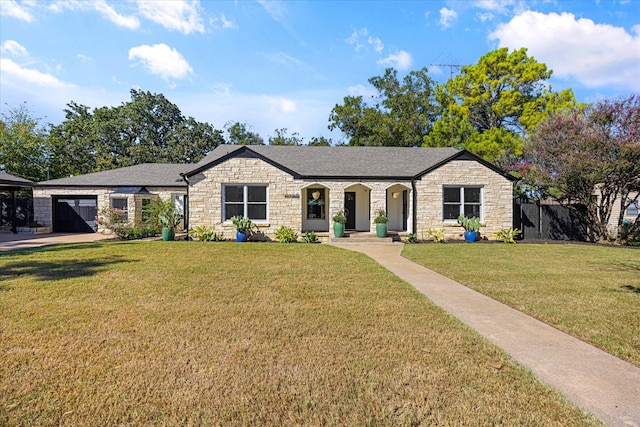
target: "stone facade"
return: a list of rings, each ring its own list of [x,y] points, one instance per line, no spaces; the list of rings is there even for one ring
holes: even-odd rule
[[[33,200],[34,218],[46,226],[53,227],[53,197],[60,196],[67,196],[71,198],[83,196],[95,196],[97,200],[97,212],[106,207],[111,206],[111,198],[126,198],[128,206],[128,220],[133,222],[141,219],[142,199],[148,198],[153,199],[159,197],[163,199],[171,198],[175,194],[186,194],[187,190],[183,187],[146,187],[150,194],[130,194],[116,193],[117,188],[57,187],[33,187]],[[101,232],[106,230],[98,229],[97,231]]]
[[[381,208],[389,213],[389,229],[417,233],[419,238],[430,228],[445,228],[447,239],[462,239],[463,229],[454,221],[443,221],[443,185],[477,186],[482,188],[482,221],[481,235],[491,239],[495,231],[512,226],[512,182],[503,176],[478,162],[470,160],[456,160],[445,164],[416,181],[417,205],[416,230],[413,230],[413,194],[411,181],[331,180],[316,181],[296,179],[288,173],[258,158],[233,157],[191,177],[189,185],[189,224],[191,228],[203,225],[224,233],[228,237],[232,237],[234,232],[231,222],[223,220],[223,184],[262,184],[268,186],[268,217],[266,221],[255,221],[260,231],[270,238],[281,225],[291,227],[299,233],[307,231],[330,231],[331,217],[344,208],[346,191],[353,191],[359,199],[355,229],[359,231],[375,231],[374,215]],[[306,217],[306,202],[312,189],[325,188],[326,209],[324,221],[309,221]]]

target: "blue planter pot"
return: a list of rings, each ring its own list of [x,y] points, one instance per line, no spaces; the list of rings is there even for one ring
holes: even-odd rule
[[[175,237],[175,230],[172,228],[167,227],[163,227],[162,230],[162,240],[165,241],[174,241]]]
[[[473,231],[465,231],[464,234],[464,238],[466,242],[471,243],[475,242],[477,238],[477,232]]]
[[[248,233],[245,231],[237,231],[236,234],[236,241],[239,242],[247,242],[248,237]]]
[[[376,234],[378,238],[382,238],[386,237],[387,233],[387,223],[377,223],[376,226]]]
[[[343,237],[344,235],[345,228],[345,224],[339,223],[334,223],[333,228],[334,233],[334,237],[339,238]]]

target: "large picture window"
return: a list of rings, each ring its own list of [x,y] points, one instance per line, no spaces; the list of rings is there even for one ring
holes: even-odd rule
[[[247,217],[254,221],[267,221],[268,203],[268,186],[264,185],[242,185],[230,184],[223,186],[223,217],[225,221],[229,221],[233,216],[238,216]]]
[[[469,186],[445,186],[443,189],[443,221],[456,220],[462,214],[468,218],[475,217],[482,218],[482,188]]]
[[[115,197],[110,199],[110,205],[112,209],[114,209],[115,213],[118,217],[119,221],[124,222],[128,222],[128,198],[124,197],[125,198],[117,198]]]
[[[325,219],[325,188],[311,188],[307,190],[307,219]]]

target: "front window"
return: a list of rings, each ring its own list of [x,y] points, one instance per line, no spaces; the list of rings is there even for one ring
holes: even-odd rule
[[[325,198],[325,188],[311,188],[307,190],[307,219],[325,219],[325,211],[326,207]]]
[[[111,198],[110,201],[111,208],[114,210],[114,214],[118,217],[119,221],[124,222],[128,222],[128,198]]]
[[[482,187],[476,187],[448,186],[443,188],[443,221],[456,220],[461,214],[469,218],[474,217],[482,218]]]
[[[268,203],[268,186],[264,185],[223,185],[223,217],[225,221],[230,221],[233,216],[238,216],[247,217],[255,221],[267,221]]]
[[[630,200],[628,200],[629,205],[626,210],[625,216],[632,217],[637,217],[639,214],[639,208],[640,202],[637,200],[633,202]]]

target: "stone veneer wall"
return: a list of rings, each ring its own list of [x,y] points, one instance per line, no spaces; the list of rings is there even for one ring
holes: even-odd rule
[[[302,223],[304,195],[304,189],[310,186],[324,186],[328,191],[327,215],[331,227],[331,217],[344,208],[344,191],[355,184],[361,184],[370,190],[371,210],[371,230],[376,230],[373,221],[373,213],[378,209],[384,209],[386,202],[386,188],[399,183],[394,181],[377,182],[297,180],[287,173],[259,159],[237,157],[226,161],[190,178],[189,201],[189,223],[191,228],[202,225],[214,228],[216,232],[223,232],[227,238],[234,238],[234,229],[231,223],[222,221],[222,184],[264,184],[269,186],[268,222],[257,222],[260,231],[272,239],[276,230],[283,224],[302,234]],[[409,188],[411,183],[400,183]],[[300,197],[289,197],[293,195]]]
[[[140,218],[140,207],[135,204],[141,199],[141,195],[135,194],[113,194],[117,187],[108,188],[66,187],[33,187],[33,201],[34,217],[37,217],[40,222],[47,226],[52,227],[53,208],[52,203],[52,196],[97,196],[97,209],[98,213],[105,206],[110,206],[110,197],[128,198],[128,217],[131,222]],[[180,187],[145,187],[149,190],[151,198],[159,197],[166,200],[174,194],[186,194],[186,188]],[[106,231],[99,228],[99,232]]]
[[[493,233],[502,229],[511,227],[513,218],[513,185],[511,181],[476,161],[464,160],[456,160],[446,164],[424,176],[421,180],[416,182],[417,198],[417,229],[418,238],[428,239],[426,230],[433,228],[445,228],[445,238],[452,239],[463,239],[463,229],[455,222],[443,222],[443,185],[464,186],[482,186],[483,220],[480,232],[482,238],[494,239]]]

